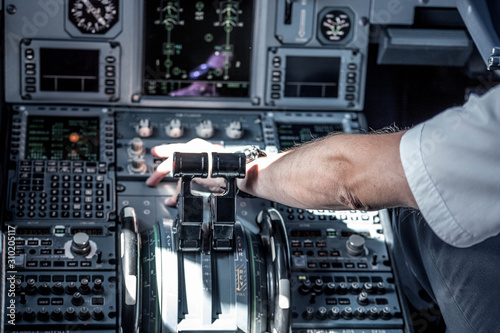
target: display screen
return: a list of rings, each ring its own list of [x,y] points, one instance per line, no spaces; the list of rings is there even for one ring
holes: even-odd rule
[[[86,228],[80,227],[82,228],[71,228],[71,235],[75,235],[77,233],[81,233],[79,232],[85,233],[90,236],[94,236],[98,235],[99,236],[103,235],[103,228],[95,227],[97,228]]]
[[[318,57],[296,56],[286,56],[285,89],[284,93],[285,97],[318,98],[338,98],[338,88],[341,58],[337,57]]]
[[[319,124],[276,123],[277,130],[278,134],[279,148],[283,150],[308,141],[325,136],[331,133],[344,131],[341,123]]]
[[[44,235],[50,235],[51,231],[50,227],[17,227],[16,230],[16,234],[19,235],[27,236]]]
[[[99,92],[99,50],[62,49],[44,48],[40,48],[40,90],[54,92]]]
[[[30,160],[64,160],[87,161],[99,161],[99,118],[90,118],[80,117],[76,118],[58,117],[41,117],[29,116],[27,123],[25,159]]]
[[[252,44],[253,1],[248,0],[202,1],[181,1],[147,0],[145,4],[145,57],[143,81],[143,92],[147,95],[157,95],[186,98],[209,97],[249,97],[250,67]]]
[[[315,230],[291,230],[291,231],[290,235],[293,237],[299,237],[314,238],[321,237],[321,230],[313,229]]]

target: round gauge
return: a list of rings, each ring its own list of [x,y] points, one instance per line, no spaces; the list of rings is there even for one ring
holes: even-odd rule
[[[336,9],[326,12],[320,19],[320,39],[325,42],[338,42],[342,41],[348,37],[350,33],[351,29],[351,20],[349,16],[345,11]]]
[[[84,34],[104,34],[110,30],[118,21],[119,14],[118,9],[118,4],[119,0],[69,0],[68,9],[69,7],[69,21],[73,23],[80,32]]]

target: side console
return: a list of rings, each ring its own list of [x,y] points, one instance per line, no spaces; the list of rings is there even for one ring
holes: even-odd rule
[[[4,268],[4,324],[6,331],[36,331],[42,329],[75,329],[108,332],[117,328],[120,281],[118,277],[117,231],[115,221],[115,165],[114,116],[110,109],[52,106],[13,106],[8,169],[8,189],[3,237],[4,251],[7,264]]]
[[[388,215],[386,211],[372,212],[348,211],[324,211],[296,209],[279,205],[278,210],[283,215],[287,228],[287,234],[290,246],[292,274],[292,332],[323,332],[328,329],[347,329],[351,332],[366,332],[366,329],[379,330],[386,332],[404,332],[403,309],[398,298],[398,289],[385,242],[385,232],[390,234],[390,230],[383,231],[388,225]]]

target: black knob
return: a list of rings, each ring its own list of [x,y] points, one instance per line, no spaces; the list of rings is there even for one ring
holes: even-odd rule
[[[354,314],[355,318],[361,320],[365,318],[366,316],[366,312],[364,308],[363,307],[359,307],[355,310]]]
[[[23,315],[23,319],[30,322],[35,320],[36,318],[36,314],[29,306],[24,313]]]
[[[82,320],[88,320],[90,317],[90,313],[88,308],[86,307],[82,307],[79,313],[78,317]]]
[[[92,291],[94,294],[99,295],[104,293],[104,288],[102,286],[102,280],[100,279],[96,279],[94,282],[94,287],[93,285]]]
[[[63,318],[63,314],[61,309],[60,308],[56,308],[52,311],[51,316],[52,320],[57,321],[61,321]]]
[[[302,281],[302,284],[299,289],[299,293],[301,293],[303,295],[307,295],[311,290],[312,285],[310,281],[310,280],[307,279]]]
[[[380,317],[385,320],[389,320],[392,317],[391,312],[389,307],[384,307],[380,312]]]
[[[351,307],[346,307],[342,312],[341,314],[342,318],[349,320],[352,319],[353,315],[353,312]]]
[[[84,303],[84,299],[82,295],[78,292],[76,292],[73,296],[71,301],[73,305],[78,306],[82,305]]]
[[[349,289],[352,294],[357,294],[359,293],[361,289],[359,283],[355,282],[353,282],[350,287]]]
[[[38,290],[38,292],[42,295],[49,295],[51,291],[51,289],[48,283],[46,282],[45,282],[41,284]]]
[[[346,283],[345,282],[341,282],[337,287],[337,293],[342,295],[347,294],[348,288]]]
[[[363,305],[368,305],[369,303],[368,294],[366,292],[362,292],[358,295],[357,300],[358,304]]]
[[[56,282],[52,288],[52,292],[56,295],[62,295],[64,293],[64,289],[61,282]]]
[[[372,283],[368,282],[366,282],[363,286],[364,291],[368,293],[369,294],[373,294],[375,291]]]
[[[37,293],[37,289],[35,280],[31,278],[27,280],[27,285],[25,289],[25,291],[27,295],[34,295]]]
[[[71,295],[78,291],[78,290],[75,283],[74,282],[70,282],[66,287],[65,289],[66,293]]]
[[[325,287],[324,290],[325,294],[328,295],[333,295],[335,292],[336,287],[335,283],[331,282],[328,282]]]
[[[368,318],[374,320],[378,318],[378,311],[376,307],[371,307],[368,312]]]
[[[313,290],[316,294],[321,294],[323,290],[323,283],[322,279],[319,278],[315,280]]]
[[[320,307],[316,312],[316,318],[322,320],[326,319],[327,311],[328,310],[324,307]]]
[[[22,283],[21,279],[15,279],[15,283],[14,281],[15,287],[15,291],[16,295],[20,295],[20,293],[25,289],[22,287]]]
[[[79,292],[83,295],[86,295],[90,293],[91,291],[90,287],[89,286],[89,280],[87,279],[82,279],[80,285],[79,289],[78,287]]]
[[[336,320],[340,318],[340,309],[337,307],[332,307],[328,313],[328,317],[331,319]]]
[[[310,307],[307,307],[304,312],[303,314],[303,318],[307,320],[309,320],[313,319],[314,315],[314,308]]]
[[[375,287],[376,288],[376,292],[379,294],[383,294],[387,291],[386,290],[385,286],[383,282],[378,282]]]
[[[42,307],[38,313],[37,315],[37,319],[41,321],[48,321],[50,317],[49,314],[49,313],[46,308]]]
[[[76,319],[76,313],[74,308],[72,307],[70,307],[66,310],[64,318],[65,317],[68,320],[72,321]]]
[[[73,240],[71,245],[71,249],[74,254],[81,256],[87,256],[90,252],[91,251],[90,240],[89,236],[85,233],[81,232],[78,232],[73,236]]]
[[[101,308],[98,307],[94,309],[92,313],[92,318],[95,320],[99,321],[103,319],[104,317],[104,313],[103,313]]]

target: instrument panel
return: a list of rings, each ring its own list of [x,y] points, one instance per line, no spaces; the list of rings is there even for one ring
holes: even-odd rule
[[[381,37],[373,29],[389,23],[412,25],[414,7],[433,6],[426,1],[395,8],[383,0],[205,0],[195,1],[165,0],[49,0],[30,2],[16,0],[1,3],[4,38],[2,133],[7,145],[1,165],[2,191],[3,258],[0,332],[173,332],[412,333],[408,309],[391,256],[392,232],[388,211],[335,211],[298,209],[235,192],[235,178],[242,175],[242,151],[251,146],[270,155],[336,132],[363,133],[369,129],[364,113],[370,43]],[[225,195],[217,196],[190,189],[192,177],[203,177],[208,155],[175,155],[187,163],[185,172],[167,176],[157,187],[147,187],[144,182],[164,160],[153,156],[150,149],[161,144],[183,143],[200,138],[222,147],[230,154],[213,156],[227,185]],[[180,187],[179,208],[167,207],[164,202]],[[439,5],[451,9],[456,2],[444,1]],[[470,49],[459,49],[465,57]]]

